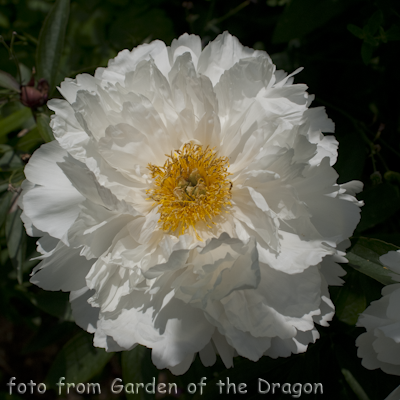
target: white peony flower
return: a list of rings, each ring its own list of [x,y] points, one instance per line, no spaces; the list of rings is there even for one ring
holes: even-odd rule
[[[358,348],[358,357],[362,358],[362,365],[366,368],[371,370],[381,368],[384,372],[389,374],[400,375],[400,283],[386,285],[382,290],[382,298],[372,303],[359,317],[357,326],[365,327],[367,331],[359,336],[356,341]],[[380,257],[381,263],[393,271],[392,278],[399,281],[400,265],[400,250],[398,251],[391,251]]]
[[[390,393],[388,397],[385,398],[385,400],[398,400],[400,397],[400,386],[398,386],[394,391]]]
[[[339,285],[344,272],[336,262],[346,262],[343,249],[359,220],[359,202],[352,196],[362,188],[360,181],[336,185],[337,174],[332,167],[337,157],[337,140],[320,132],[333,132],[334,126],[322,107],[308,109],[312,100],[303,84],[293,84],[293,76],[277,70],[267,53],[242,46],[236,38],[224,32],[202,50],[200,37],[184,34],[168,47],[158,40],[118,54],[107,67],[97,69],[94,77],[84,74],[64,81],[59,90],[66,100],[53,99],[47,105],[56,112],[50,123],[57,141],[45,145],[35,152],[26,168],[21,203],[27,233],[43,237],[37,242],[44,259],[34,270],[31,281],[44,289],[69,291],[76,323],[94,334],[94,345],[112,351],[130,349],[139,344],[151,348],[154,365],[180,375],[188,369],[197,352],[205,366],[214,364],[218,352],[227,368],[233,365],[233,356],[240,355],[255,361],[264,355],[279,357],[302,352],[319,337],[314,322],[326,326],[335,311],[329,296],[328,284]]]

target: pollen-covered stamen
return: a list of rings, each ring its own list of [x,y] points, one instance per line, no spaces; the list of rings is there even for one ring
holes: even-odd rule
[[[228,172],[229,162],[227,157],[218,157],[215,151],[207,146],[204,151],[201,145],[186,143],[181,150],[176,150],[168,156],[163,168],[150,164],[148,165],[155,187],[146,191],[149,196],[148,200],[155,200],[155,205],[159,205],[160,223],[163,230],[173,232],[177,231],[178,235],[184,234],[186,229],[193,227],[196,233],[196,222],[204,221],[208,227],[211,227],[210,223],[214,224],[212,218],[220,213],[230,205],[232,183],[226,178],[231,174]]]

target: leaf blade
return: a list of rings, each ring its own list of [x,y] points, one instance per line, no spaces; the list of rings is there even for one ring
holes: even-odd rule
[[[390,251],[395,251],[399,250],[399,247],[385,242],[378,239],[374,239],[362,237],[357,239],[349,251],[348,251],[346,256],[351,266],[355,269],[385,285],[396,283],[396,281],[392,277],[397,275],[382,264],[379,260],[380,256]]]
[[[69,16],[70,4],[70,0],[57,0],[50,11],[45,20],[39,35],[38,44],[36,54],[36,62],[38,74],[38,77],[46,79],[50,87],[49,94],[54,89],[56,77],[61,56],[63,49],[66,30]]]
[[[8,191],[4,193],[3,193],[0,198],[0,228],[1,228],[6,219],[11,203],[12,197],[13,197],[13,193],[9,191]]]
[[[0,70],[0,87],[1,87],[18,92],[20,92],[20,86],[16,79],[11,75],[8,73],[4,71]]]
[[[20,216],[23,210],[19,209],[7,214],[5,227],[6,229],[7,246],[10,258],[17,272],[17,278],[19,283],[22,284],[23,264],[25,260],[26,246],[26,236],[24,227]]]
[[[142,375],[142,361],[145,353],[145,349],[142,345],[137,345],[133,350],[123,352],[121,360],[122,368],[123,382],[144,382]],[[126,393],[126,398],[129,400],[138,400],[136,399],[144,400],[145,398],[142,391],[138,391],[138,393]]]
[[[93,347],[92,340],[92,336],[86,332],[80,332],[69,341],[65,345],[58,354],[47,375],[46,381],[50,387],[58,389],[56,385],[60,377],[65,377],[65,382],[75,383],[86,382],[102,370],[115,353],[108,353],[103,349]]]
[[[365,35],[363,31],[364,30],[357,26],[352,24],[348,24],[347,27],[348,31],[352,33],[355,36],[361,39],[363,39]]]
[[[27,121],[32,117],[31,111],[27,106],[16,111],[10,115],[4,118],[0,122],[0,137],[4,136],[11,132],[20,127]]]
[[[335,314],[338,319],[348,325],[352,326],[356,324],[360,313],[364,311],[367,305],[367,300],[365,295],[360,287],[359,282],[360,284],[359,274],[354,270],[349,269],[345,277],[345,285],[338,287],[330,287],[331,298],[335,306]],[[366,277],[360,276],[364,278]]]
[[[36,116],[37,127],[41,137],[46,143],[50,142],[54,140],[54,138],[52,130],[49,125],[50,123],[50,119],[46,114],[42,113],[38,113]]]

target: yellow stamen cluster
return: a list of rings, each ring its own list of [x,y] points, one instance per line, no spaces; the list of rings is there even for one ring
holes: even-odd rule
[[[229,161],[227,157],[218,157],[215,151],[207,146],[204,151],[201,145],[186,143],[181,150],[176,150],[170,155],[166,155],[167,159],[163,167],[148,164],[148,168],[154,181],[155,188],[145,191],[149,196],[148,200],[155,201],[154,205],[160,205],[159,209],[160,217],[159,221],[164,231],[175,232],[179,235],[183,234],[191,226],[196,233],[195,224],[199,221],[204,221],[210,229],[210,223],[215,224],[211,218],[221,213],[222,209],[230,205],[232,183],[226,178],[230,175],[228,171]]]

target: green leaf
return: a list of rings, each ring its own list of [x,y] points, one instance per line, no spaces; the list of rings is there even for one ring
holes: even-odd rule
[[[25,107],[16,111],[10,115],[0,120],[0,137],[4,136],[20,127],[31,118],[32,118],[32,114],[30,108]]]
[[[11,203],[11,200],[13,196],[13,192],[8,191],[4,193],[3,193],[0,198],[0,228],[1,228],[6,219]]]
[[[330,289],[332,301],[334,302],[336,310],[336,317],[341,321],[349,325],[355,325],[358,319],[360,313],[364,311],[367,305],[367,301],[363,286],[361,284],[363,275],[361,275],[356,271],[352,269],[347,269],[347,273],[344,279],[346,283],[341,287],[331,287]]]
[[[311,32],[317,28],[323,25],[331,19],[341,13],[347,8],[357,2],[356,0],[292,0],[285,9],[280,18],[273,34],[272,43],[281,43],[290,41],[291,39],[300,38]]]
[[[370,35],[366,35],[366,37],[364,39],[364,44],[368,44],[368,45],[372,46],[373,49],[379,45],[379,40],[378,40],[374,37]]]
[[[363,61],[365,65],[368,65],[372,57],[373,52],[375,48],[375,46],[369,43],[365,42],[362,44],[361,51],[361,56]]]
[[[380,37],[379,38],[383,43],[387,43],[388,39],[386,35],[386,33],[382,26],[380,26],[379,29],[379,33]]]
[[[94,347],[92,335],[85,332],[81,332],[74,337],[61,349],[52,365],[46,378],[46,383],[51,387],[57,390],[58,393],[59,388],[56,384],[61,377],[65,377],[64,383],[84,383],[92,378],[102,370],[115,353],[108,353],[103,349]]]
[[[54,138],[52,130],[49,125],[50,121],[50,117],[43,113],[38,113],[36,116],[37,127],[42,138],[46,143],[54,140]]]
[[[25,153],[32,153],[32,150],[39,146],[38,145],[43,143],[43,140],[39,132],[39,130],[37,126],[35,128],[29,131],[29,132],[19,139],[15,147],[15,150]]]
[[[69,16],[70,4],[70,0],[57,0],[46,18],[41,29],[39,36],[36,54],[37,77],[46,79],[50,87],[49,94],[54,89],[56,77],[60,60],[64,45],[65,34]]]
[[[370,17],[367,23],[364,27],[364,32],[372,36],[376,34],[378,31],[383,22],[383,16],[382,11],[378,10]]]
[[[123,382],[127,383],[132,382],[144,382],[142,374],[142,364],[143,358],[145,354],[146,349],[141,345],[137,345],[133,350],[123,352],[121,361],[122,365],[122,370]],[[132,394],[127,392],[126,397],[129,400],[133,400],[138,399],[145,400],[144,391],[139,391],[139,393]]]
[[[12,147],[5,145],[0,145],[0,170],[5,171],[14,171],[20,169],[22,166],[22,162],[19,156],[13,151]]]
[[[398,251],[400,248],[392,244],[376,239],[362,237],[355,240],[353,245],[347,253],[347,258],[351,266],[355,269],[386,285],[396,283],[391,277],[398,275],[386,267],[379,261],[379,257],[390,251]]]
[[[8,73],[4,71],[0,70],[0,87],[1,87],[18,92],[20,92],[20,86],[18,82],[13,76]]]
[[[152,350],[148,348],[144,347],[143,346],[144,352],[142,359],[141,372],[142,372],[143,382],[148,382],[148,383],[152,382],[153,377],[157,379],[159,372],[159,370],[157,369],[152,361]],[[143,395],[146,400],[154,400],[154,395],[145,391],[144,391]],[[175,394],[175,391],[171,392]]]
[[[5,229],[6,233],[8,252],[9,250],[9,256],[17,273],[17,278],[19,283],[22,284],[23,264],[25,260],[26,246],[26,236],[24,227],[22,221],[20,217],[22,210],[18,208],[16,210],[8,214],[7,213]]]
[[[397,212],[400,208],[400,198],[396,187],[388,183],[382,183],[360,193],[357,197],[365,203],[361,210],[361,220],[356,230],[358,234],[380,223],[385,221]]]
[[[27,66],[22,63],[19,63],[19,69],[20,69],[22,85],[27,85],[29,82],[32,76],[32,69],[27,67]]]
[[[0,193],[6,192],[7,191],[9,186],[8,183],[9,182],[3,181],[4,182],[0,184]]]
[[[9,19],[1,12],[0,13],[0,27],[6,29],[8,29],[10,25]]]
[[[352,24],[348,24],[350,25],[347,25],[347,29],[355,36],[361,39],[363,39],[365,35],[363,29],[355,25]]]
[[[9,183],[14,187],[20,187],[22,183],[25,179],[24,171],[22,167],[21,168],[17,168],[13,170],[10,177],[9,178]]]

